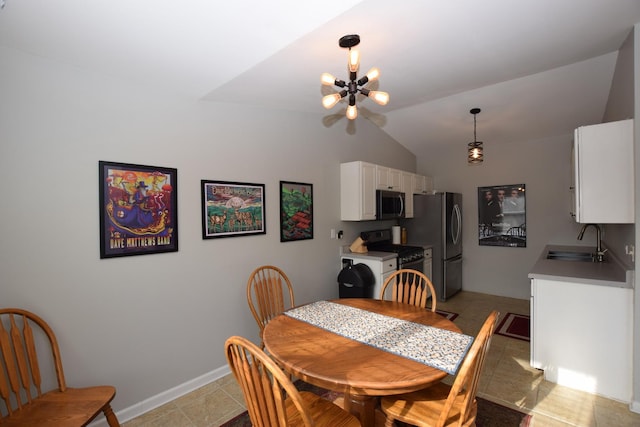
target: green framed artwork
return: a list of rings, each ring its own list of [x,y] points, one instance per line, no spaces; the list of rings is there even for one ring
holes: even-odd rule
[[[280,241],[284,242],[313,239],[313,188],[312,184],[286,181],[280,181]]]

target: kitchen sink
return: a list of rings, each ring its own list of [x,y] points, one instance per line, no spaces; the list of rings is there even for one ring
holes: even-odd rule
[[[569,251],[553,250],[549,250],[546,258],[552,260],[576,261],[589,262],[594,262],[595,257],[594,253],[588,252],[577,252]]]

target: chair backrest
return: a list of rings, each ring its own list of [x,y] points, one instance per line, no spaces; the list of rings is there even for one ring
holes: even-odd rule
[[[464,360],[455,379],[446,402],[442,411],[437,425],[444,425],[454,404],[460,409],[460,415],[458,425],[462,426],[473,412],[472,409],[476,396],[478,383],[484,364],[485,358],[489,348],[490,342],[497,324],[499,313],[494,310],[489,315],[483,324]]]
[[[66,391],[66,386],[59,348],[54,332],[45,321],[38,316],[28,311],[14,308],[0,309],[0,393],[6,412],[3,411],[0,404],[0,418],[2,413],[10,415],[28,405],[48,390],[42,390],[43,380],[35,344],[45,335],[50,345],[51,357],[55,371],[58,389],[62,392]]]
[[[293,289],[290,281],[286,274],[279,268],[271,265],[265,265],[254,270],[250,276],[247,285],[247,298],[250,309],[259,327],[261,340],[264,328],[271,319],[280,314],[287,308],[291,308],[295,306]]]
[[[426,275],[420,271],[408,269],[402,269],[396,271],[387,278],[383,284],[379,297],[381,299],[385,299],[385,293],[388,285],[392,284],[391,296],[391,300],[410,304],[424,308],[427,308],[427,303],[430,295],[431,297],[431,311],[436,311],[436,296],[434,287],[432,283]]]
[[[284,427],[288,425],[285,399],[289,399],[295,406],[305,426],[310,427],[315,424],[309,414],[309,410],[296,388],[289,378],[268,355],[257,346],[245,338],[238,336],[232,336],[225,341],[225,350],[228,363],[243,392],[247,409],[252,425],[264,427]]]

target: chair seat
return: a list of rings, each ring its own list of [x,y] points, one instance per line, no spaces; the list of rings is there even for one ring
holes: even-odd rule
[[[46,393],[22,409],[15,412],[12,416],[0,419],[0,426],[5,427],[45,426],[72,427],[84,426],[101,412],[106,402],[110,402],[114,398],[116,391],[113,386],[97,386],[85,388],[68,388],[63,392],[55,390]]]
[[[419,426],[436,426],[450,393],[451,387],[444,383],[438,383],[428,388],[410,393],[382,398],[381,403],[381,407],[385,413],[390,414],[396,419],[411,424]],[[444,425],[445,426],[457,425],[460,416],[461,404],[464,402],[461,394],[454,404]],[[477,412],[477,402],[474,400],[472,404],[470,416],[464,426],[469,426],[474,425]]]
[[[316,426],[337,427],[360,427],[361,425],[359,421],[355,416],[348,414],[337,405],[311,392],[301,391],[300,395],[302,399],[308,406],[309,412]],[[299,412],[291,401],[288,398],[285,403],[287,407],[287,417],[289,421],[289,426],[304,426]]]

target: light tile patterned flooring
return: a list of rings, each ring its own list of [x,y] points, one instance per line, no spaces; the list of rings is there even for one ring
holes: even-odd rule
[[[543,379],[542,372],[531,368],[529,364],[529,342],[494,335],[479,387],[479,396],[503,405],[533,414],[532,427],[625,427],[640,426],[640,415],[629,411],[628,405],[547,382]],[[216,427],[244,411],[244,401],[233,377],[229,375],[223,378],[125,423],[123,427]],[[437,308],[461,314],[454,321],[464,333],[475,335],[491,310],[496,309],[503,315],[509,312],[529,315],[529,301],[463,291],[445,302],[437,302]]]

